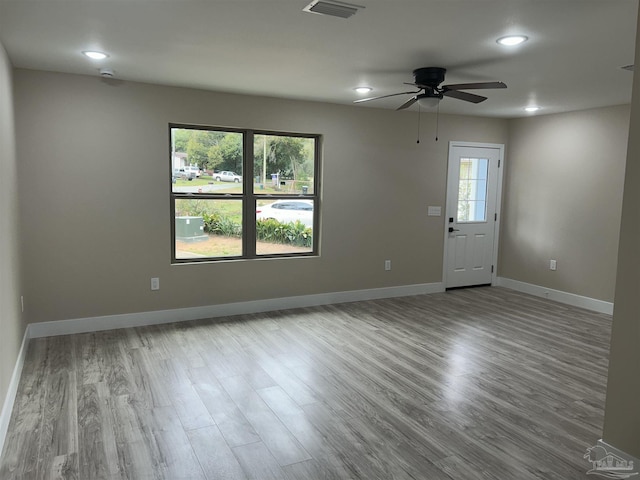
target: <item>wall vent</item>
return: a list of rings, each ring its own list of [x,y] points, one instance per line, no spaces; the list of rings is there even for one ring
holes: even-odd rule
[[[325,0],[314,0],[302,10],[306,12],[343,18],[348,18],[355,14],[359,10],[366,7],[333,0],[329,1]]]
[[[627,65],[620,67],[621,69],[633,72],[634,70],[634,66],[632,63],[631,65]]]

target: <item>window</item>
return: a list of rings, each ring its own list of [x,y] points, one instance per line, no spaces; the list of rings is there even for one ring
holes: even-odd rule
[[[214,128],[171,124],[170,139],[172,231],[172,262],[178,263],[229,259],[316,255],[318,251],[319,197],[319,136],[286,133]]]
[[[488,159],[478,158],[460,158],[459,188],[457,218],[457,223],[486,222],[486,217],[487,184],[488,166]]]

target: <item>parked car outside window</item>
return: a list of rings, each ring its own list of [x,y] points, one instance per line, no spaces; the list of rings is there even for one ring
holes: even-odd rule
[[[177,179],[181,179],[194,180],[192,179],[197,177],[196,176],[194,172],[185,170],[185,168],[181,168],[177,169],[173,169],[173,181],[175,183],[176,178]]]
[[[189,173],[193,173],[193,175],[195,178],[199,178],[201,176],[201,172],[198,166],[190,165],[192,166],[185,166],[184,168],[185,172]]]
[[[221,171],[214,174],[214,178],[216,181],[231,182],[239,183],[242,182],[242,176],[230,171]]]
[[[273,203],[257,207],[256,212],[256,220],[274,219],[281,223],[286,223],[299,221],[308,227],[313,227],[313,213],[314,205],[312,201],[306,200],[278,200]]]

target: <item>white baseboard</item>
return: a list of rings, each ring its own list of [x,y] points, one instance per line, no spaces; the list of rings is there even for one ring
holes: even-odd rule
[[[29,332],[30,338],[53,336],[159,324],[236,315],[340,303],[443,292],[445,290],[443,283],[429,283],[403,286],[341,292],[337,292],[270,299],[197,307],[85,318],[36,323],[29,324]]]
[[[611,315],[613,314],[613,303],[548,288],[515,280],[498,276],[494,285],[503,287],[536,296],[556,301],[562,303],[586,309],[600,313]]]
[[[0,415],[0,456],[2,453],[15,401],[20,380],[30,336],[29,335],[29,326],[26,327],[23,339],[13,371],[12,375],[2,408]]]

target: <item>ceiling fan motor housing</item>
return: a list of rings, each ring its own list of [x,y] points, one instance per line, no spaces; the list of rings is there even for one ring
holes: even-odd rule
[[[426,67],[424,68],[419,68],[413,71],[413,75],[417,86],[424,88],[436,89],[443,82],[445,78],[446,69],[438,67]]]

